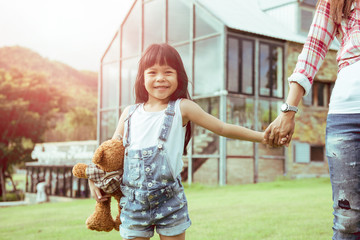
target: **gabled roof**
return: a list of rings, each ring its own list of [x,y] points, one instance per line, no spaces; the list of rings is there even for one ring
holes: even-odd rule
[[[278,39],[300,43],[304,43],[306,39],[306,36],[296,33],[291,30],[284,24],[261,10],[257,0],[195,0],[198,3],[210,12],[216,18],[229,28],[251,33],[261,35]],[[337,41],[333,41],[332,48],[337,49],[339,45]]]
[[[276,7],[289,4],[296,3],[297,5],[298,1],[299,0],[257,0],[258,4],[260,8],[260,9],[265,10]]]

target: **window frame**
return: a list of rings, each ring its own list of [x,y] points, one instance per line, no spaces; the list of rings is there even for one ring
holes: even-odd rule
[[[306,103],[309,101],[303,99],[303,105],[307,107],[311,107],[322,108],[328,109],[329,106],[331,93],[335,83],[333,82],[314,81],[314,82],[308,96],[310,95],[311,97],[311,102],[310,104]],[[320,84],[325,86],[323,92],[324,90],[323,100],[324,104],[323,106],[319,106],[319,98],[318,100],[319,94],[318,90]]]
[[[272,53],[272,49],[275,48],[280,47],[282,50],[282,60],[281,58],[282,64],[282,92],[280,97],[276,96],[273,96],[273,90],[272,88],[274,79],[270,78],[270,86],[271,86],[270,90],[270,94],[269,96],[265,95],[262,95],[260,89],[261,91],[261,85],[260,80],[261,82],[260,74],[259,75],[258,93],[259,97],[270,98],[280,99],[284,99],[285,93],[284,79],[285,75],[285,50],[284,45],[266,41],[261,40],[260,39],[258,49],[259,47],[258,56],[257,58],[260,60],[261,59],[260,54],[261,54],[260,50],[260,46],[263,44],[265,44],[269,45],[270,48],[269,49],[270,54]],[[272,72],[271,66],[273,62],[271,58],[269,61],[270,71]],[[258,72],[260,73],[261,67],[261,65],[259,61],[258,68]]]
[[[255,94],[255,62],[256,54],[255,56],[256,41],[255,39],[242,37],[241,36],[231,35],[228,34],[226,39],[227,43],[226,54],[226,62],[227,60],[226,67],[226,88],[229,93],[237,94],[241,94],[249,96],[254,96]],[[243,48],[243,41],[247,41],[252,42],[253,46],[252,53],[252,77],[251,79],[252,93],[249,93],[243,92],[242,85],[242,80],[243,82],[242,75],[243,71],[242,70],[243,58],[242,60]],[[238,69],[238,89],[234,91],[232,91],[229,87],[230,83],[229,74],[229,62],[230,64],[228,52],[229,53],[229,39],[233,39],[237,40],[238,46],[238,59],[240,60],[237,65]]]
[[[307,36],[309,30],[311,25],[311,23],[315,13],[315,6],[314,6],[301,2],[298,8],[297,15],[298,15],[297,20],[297,29],[298,33],[303,35],[306,36]],[[304,29],[302,29],[302,10],[303,10],[307,11],[312,12],[312,17],[310,23],[310,24],[306,30]]]
[[[325,150],[325,146],[323,145],[311,145],[310,143],[310,163],[321,163],[325,161],[325,155],[326,157]],[[313,154],[314,148],[321,148],[322,152],[322,158],[321,160],[317,160],[313,159]]]

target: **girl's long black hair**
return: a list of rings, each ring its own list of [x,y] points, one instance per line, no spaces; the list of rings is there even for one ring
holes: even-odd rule
[[[170,100],[176,100],[180,98],[191,99],[188,90],[188,78],[181,58],[177,50],[168,44],[164,43],[162,44],[153,44],[148,47],[143,54],[139,62],[139,66],[137,75],[135,83],[135,97],[136,103],[144,103],[148,101],[148,93],[145,88],[144,77],[144,72],[147,68],[151,67],[156,64],[163,65],[168,65],[176,70],[177,74],[178,86],[176,91],[170,96]],[[191,138],[192,132],[191,122],[189,121],[186,125],[186,129],[184,147],[184,155],[188,154],[187,153],[187,146]]]

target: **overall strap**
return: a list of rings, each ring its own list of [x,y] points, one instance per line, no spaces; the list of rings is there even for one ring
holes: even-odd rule
[[[127,134],[124,136],[123,143],[124,147],[128,147],[130,144],[131,137],[130,132],[130,119],[131,117],[134,113],[137,108],[140,104],[135,104],[130,107],[127,118],[124,120],[125,126],[125,131],[123,131]]]
[[[164,142],[167,140],[172,124],[175,113],[175,101],[170,101],[165,112],[165,116],[160,131],[159,140]]]

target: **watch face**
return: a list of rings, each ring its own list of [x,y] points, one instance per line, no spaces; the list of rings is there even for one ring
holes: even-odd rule
[[[283,105],[282,103],[281,109],[282,111],[286,111],[287,109],[287,105],[285,102]]]

